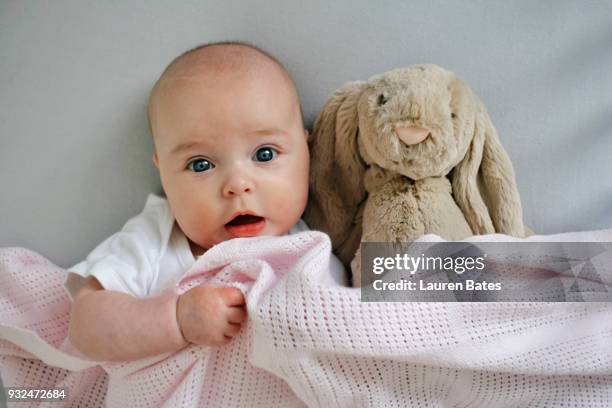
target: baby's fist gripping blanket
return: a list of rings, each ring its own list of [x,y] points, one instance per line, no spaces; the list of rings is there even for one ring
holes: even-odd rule
[[[467,407],[566,406],[612,406],[612,306],[608,303],[544,303],[538,302],[500,303],[368,303],[360,301],[360,290],[343,287],[330,275],[330,240],[323,234],[313,231],[282,237],[265,237],[229,240],[203,254],[175,288],[179,294],[202,282],[238,286],[246,295],[249,321],[227,347],[209,348],[192,345],[173,353],[127,363],[97,363],[85,360],[66,341],[70,302],[62,287],[67,272],[29,250],[10,248],[0,250],[0,368],[5,386],[38,387],[68,387],[66,406],[131,406],[320,407],[463,406]],[[612,241],[612,230],[602,232],[565,234],[566,241]],[[500,236],[489,236],[490,241],[500,240]],[[63,406],[55,401],[48,406]]]

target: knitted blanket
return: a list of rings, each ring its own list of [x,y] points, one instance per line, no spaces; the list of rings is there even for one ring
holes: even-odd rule
[[[612,303],[545,303],[539,302],[457,303],[417,302],[395,303],[361,303],[360,290],[341,286],[329,275],[330,243],[326,235],[313,231],[283,237],[261,237],[226,241],[208,250],[187,272],[175,289],[179,294],[200,283],[211,282],[239,287],[246,295],[249,320],[238,335],[225,347],[211,348],[192,345],[176,352],[125,363],[93,362],[78,353],[67,341],[70,300],[63,287],[67,272],[33,251],[21,248],[0,248],[0,373],[5,387],[68,387],[68,399],[49,406],[210,407],[337,407],[456,406],[467,407],[612,406]],[[600,241],[612,242],[612,230],[529,238],[533,240]],[[494,234],[474,240],[502,241],[509,238]]]

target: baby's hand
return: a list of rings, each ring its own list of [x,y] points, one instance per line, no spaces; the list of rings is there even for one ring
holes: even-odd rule
[[[180,296],[177,303],[177,321],[186,340],[199,345],[212,346],[218,346],[226,344],[238,333],[247,316],[244,296],[239,289],[232,287],[222,287],[206,284],[202,284],[189,290]]]

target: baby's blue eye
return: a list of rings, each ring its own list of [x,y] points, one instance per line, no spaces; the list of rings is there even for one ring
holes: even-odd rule
[[[215,167],[211,162],[205,159],[195,159],[189,162],[187,168],[188,166],[188,169],[194,172],[203,172],[211,169]]]
[[[269,147],[265,147],[258,149],[253,158],[254,160],[259,161],[266,162],[272,160],[278,153],[276,149]]]

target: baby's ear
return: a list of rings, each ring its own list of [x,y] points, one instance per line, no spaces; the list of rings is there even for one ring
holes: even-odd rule
[[[304,128],[304,135],[308,144],[310,144],[312,136],[308,129]]]
[[[158,157],[156,153],[157,152],[154,152],[152,157],[152,161],[153,161],[157,169],[158,168],[159,170],[159,166]]]

